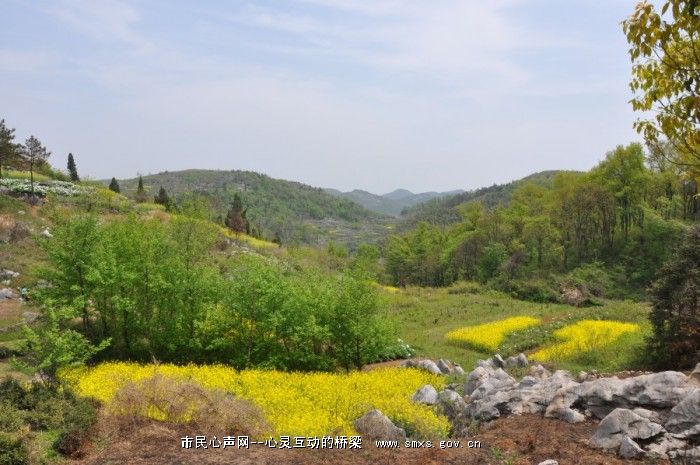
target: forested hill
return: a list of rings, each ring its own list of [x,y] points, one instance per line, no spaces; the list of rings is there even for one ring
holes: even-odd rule
[[[447,192],[427,192],[415,194],[405,189],[398,189],[386,194],[380,195],[375,194],[362,190],[355,190],[348,192],[344,192],[334,189],[325,189],[325,191],[337,197],[345,198],[353,201],[363,206],[368,209],[379,213],[398,217],[405,209],[435,198],[446,197],[463,192],[459,190]]]
[[[521,179],[505,184],[494,185],[452,195],[430,199],[404,211],[400,223],[400,229],[408,229],[423,221],[436,225],[447,225],[459,222],[462,218],[459,212],[460,206],[470,202],[478,202],[490,209],[498,205],[507,205],[513,194],[519,187],[528,183],[534,183],[546,187],[551,187],[553,180],[557,174],[563,172],[559,170],[551,170],[535,173]]]
[[[247,171],[199,170],[193,169],[142,176],[146,194],[152,198],[162,186],[172,198],[181,199],[190,193],[198,194],[209,201],[213,210],[223,217],[235,194],[239,193],[247,210],[247,218],[263,237],[271,239],[278,235],[284,242],[318,243],[332,240],[351,245],[360,241],[372,241],[384,236],[386,224],[390,219],[369,210],[349,200],[332,196],[320,188],[315,188],[301,183],[277,179],[258,173]],[[138,178],[118,180],[122,193],[133,197],[137,188]]]

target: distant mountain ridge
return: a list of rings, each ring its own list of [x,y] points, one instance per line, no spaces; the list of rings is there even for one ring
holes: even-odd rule
[[[147,194],[152,199],[160,187],[165,188],[169,195],[176,198],[190,192],[198,194],[209,199],[217,215],[224,216],[235,194],[240,194],[247,209],[247,216],[252,225],[258,229],[263,237],[269,240],[279,235],[284,242],[316,244],[331,240],[352,245],[360,241],[373,242],[386,235],[386,224],[396,222],[390,218],[370,210],[350,200],[331,195],[322,189],[296,182],[272,178],[256,172],[235,170],[230,171],[190,169],[181,171],[169,171],[142,176]],[[119,180],[121,192],[132,196],[136,191],[138,178]]]
[[[375,212],[396,217],[400,216],[403,211],[418,204],[432,199],[451,196],[465,191],[457,190],[446,192],[426,192],[417,194],[405,189],[397,189],[391,192],[381,195],[374,194],[363,190],[356,190],[345,192],[336,189],[326,188],[326,192],[337,197],[348,199],[361,205],[367,209]]]

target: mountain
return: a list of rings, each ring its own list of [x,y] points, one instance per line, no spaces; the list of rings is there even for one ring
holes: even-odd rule
[[[435,192],[428,192],[415,194],[405,189],[398,189],[386,194],[380,195],[375,194],[362,190],[355,190],[348,192],[343,192],[336,189],[327,188],[325,191],[330,194],[339,197],[351,200],[372,211],[379,213],[396,217],[400,216],[402,211],[408,208],[431,199],[453,195],[464,191],[459,190],[441,193]]]
[[[397,229],[408,229],[423,221],[438,225],[446,225],[458,222],[462,219],[459,212],[459,206],[469,202],[480,202],[487,208],[493,208],[501,204],[507,204],[516,190],[524,184],[531,182],[550,187],[556,175],[564,171],[552,170],[535,173],[518,180],[513,181],[509,183],[480,188],[475,190],[458,193],[454,195],[430,199],[414,206],[403,213]]]
[[[198,194],[208,199],[217,217],[223,218],[235,194],[239,193],[247,209],[247,217],[253,226],[267,239],[272,239],[278,233],[284,243],[322,243],[331,240],[352,246],[361,241],[371,242],[384,237],[388,228],[394,220],[342,197],[333,196],[322,189],[295,182],[272,178],[255,172],[234,170],[230,171],[191,169],[143,176],[144,185],[147,195],[152,198],[160,187],[164,187],[170,196],[180,200],[189,192]],[[137,188],[138,178],[118,180],[122,193],[133,196]]]

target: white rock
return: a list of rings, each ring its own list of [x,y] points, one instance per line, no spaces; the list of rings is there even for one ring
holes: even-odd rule
[[[412,398],[413,401],[429,405],[433,405],[437,403],[438,399],[438,393],[436,389],[431,385],[424,385],[418,390],[414,394]]]
[[[623,458],[628,459],[633,459],[641,457],[647,454],[645,452],[635,441],[633,441],[630,437],[625,435],[623,438],[618,451],[618,455]]]

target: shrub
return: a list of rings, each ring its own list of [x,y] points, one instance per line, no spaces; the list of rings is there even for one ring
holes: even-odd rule
[[[5,432],[0,431],[0,465],[25,465],[28,461],[28,452],[22,437],[18,434]]]
[[[92,437],[97,416],[97,406],[95,402],[91,400],[72,397],[70,404],[71,408],[64,412],[60,423],[58,436],[53,445],[54,449],[64,455],[74,458],[79,458],[85,455],[90,443]]]
[[[661,367],[690,367],[700,359],[700,225],[696,225],[687,231],[672,258],[659,270],[658,277],[651,290],[653,308],[650,317],[653,328],[653,334],[649,341],[649,349],[654,362]]]

